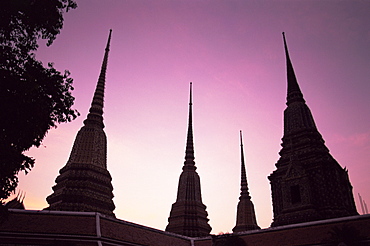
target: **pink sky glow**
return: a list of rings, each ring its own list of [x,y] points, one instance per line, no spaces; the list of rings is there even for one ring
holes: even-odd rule
[[[107,74],[104,115],[105,129],[108,140],[108,167],[113,179],[115,211],[117,218],[164,230],[171,207],[176,199],[178,181],[184,160],[188,111],[189,82],[193,82],[193,116],[195,160],[201,180],[203,202],[207,207],[212,233],[231,232],[235,224],[235,214],[240,191],[240,161],[239,130],[243,131],[244,147],[249,188],[255,208],[258,224],[263,228],[269,227],[272,220],[272,210],[270,186],[267,177],[275,168],[283,132],[283,113],[286,95],[286,76],[285,59],[281,32],[285,32],[293,65],[305,99],[313,114],[316,124],[333,156],[344,167],[348,167],[358,211],[362,213],[357,193],[370,205],[369,179],[370,123],[370,1],[317,1],[159,0],[150,1],[138,0],[77,0],[78,8],[66,14],[63,30],[51,47],[41,44],[36,57],[45,63],[54,62],[57,69],[70,71],[74,81],[75,108],[82,114],[75,122],[60,125],[49,132],[41,147],[31,149],[28,154],[36,158],[36,165],[28,175],[20,175],[19,190],[26,192],[25,208],[39,210],[48,206],[45,199],[50,194],[59,170],[66,164],[75,136],[88,112],[99,73],[109,29],[113,29]]]

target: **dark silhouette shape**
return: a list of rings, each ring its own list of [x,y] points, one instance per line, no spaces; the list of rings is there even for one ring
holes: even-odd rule
[[[271,183],[274,219],[272,226],[291,224],[346,216],[357,215],[356,209],[347,170],[341,167],[335,159],[330,154],[321,135],[317,129],[312,115],[310,110],[306,104],[298,84],[289,55],[284,33],[283,34],[285,51],[287,66],[287,107],[284,112],[284,135],[282,139],[282,148],[280,152],[280,158],[276,164],[276,170],[268,177]]]
[[[249,193],[248,184],[246,174],[243,145],[242,137],[242,133],[240,130],[240,136],[241,158],[241,191],[237,208],[237,215],[236,226],[233,228],[233,232],[240,232],[244,231],[260,229],[260,228],[257,224],[254,206],[251,200],[251,197]]]
[[[45,198],[50,205],[47,209],[51,210],[74,211],[83,211],[98,212],[110,216],[115,216],[113,212],[115,206],[112,199],[113,197],[111,180],[111,176],[107,168],[107,142],[104,130],[103,115],[105,81],[112,29],[110,30],[100,74],[89,112],[84,122],[84,126],[80,129],[77,135],[67,164],[60,170],[60,174],[56,179],[56,184],[53,188],[54,193]]]
[[[185,153],[185,160],[183,168],[183,171],[180,176],[178,187],[177,200],[172,206],[169,218],[168,219],[169,223],[166,228],[167,231],[187,236],[196,237],[209,235],[211,228],[208,223],[206,207],[202,202],[200,183],[200,178],[196,170],[194,159],[193,133],[192,124],[192,83],[190,83],[189,115],[186,150]]]
[[[78,112],[72,109],[74,98],[71,94],[73,81],[69,76],[68,70],[63,73],[56,70],[51,63],[45,68],[41,62],[36,60],[33,53],[38,47],[37,42],[39,38],[48,40],[47,46],[52,44],[63,25],[63,13],[78,6],[73,0],[61,0],[49,1],[45,0],[35,1],[24,1],[2,0],[0,5],[0,104],[3,108],[0,112],[0,166],[0,201],[7,198],[16,188],[18,184],[18,176],[19,171],[29,172],[36,162],[33,158],[22,154],[33,146],[39,147],[48,131],[59,123],[71,121],[78,116]]]

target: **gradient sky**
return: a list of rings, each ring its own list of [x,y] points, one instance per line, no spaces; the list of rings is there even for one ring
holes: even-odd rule
[[[172,204],[176,199],[178,181],[184,161],[188,111],[189,81],[193,82],[193,112],[195,159],[201,181],[203,202],[207,207],[212,233],[231,232],[235,224],[235,215],[240,189],[240,163],[239,130],[243,131],[244,145],[248,182],[259,226],[267,228],[272,221],[272,209],[270,187],[267,177],[275,168],[283,131],[283,113],[286,95],[286,74],[285,59],[281,32],[285,31],[292,62],[303,94],[312,112],[318,128],[333,156],[342,166],[348,168],[357,207],[361,214],[358,192],[370,206],[369,178],[370,128],[370,1],[311,1],[165,0],[146,1],[142,0],[77,0],[78,8],[66,14],[63,29],[52,46],[47,48],[42,41],[36,57],[45,63],[54,62],[57,69],[70,71],[74,81],[75,107],[82,115],[73,122],[61,125],[49,132],[41,147],[30,150],[28,154],[36,158],[36,167],[27,175],[20,174],[19,189],[27,193],[25,203],[27,209],[41,209],[47,207],[46,198],[52,191],[58,172],[67,162],[75,136],[87,114],[99,74],[109,30],[113,29],[107,75],[104,119],[108,141],[108,168],[113,178],[115,214],[120,219],[160,229],[165,229]]]

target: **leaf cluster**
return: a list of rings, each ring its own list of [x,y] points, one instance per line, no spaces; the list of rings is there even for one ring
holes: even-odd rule
[[[21,52],[27,52],[36,50],[38,47],[37,40],[40,38],[48,40],[47,45],[51,45],[59,33],[63,26],[63,13],[76,8],[77,4],[72,0],[2,0],[0,3],[0,44],[11,47],[15,47],[21,50]]]
[[[2,0],[0,4],[0,105],[2,109],[0,113],[0,200],[8,197],[16,189],[18,182],[17,176],[20,170],[27,172],[34,166],[35,160],[31,157],[24,155],[24,152],[33,146],[39,147],[47,132],[58,123],[68,122],[76,118],[80,114],[72,108],[75,98],[71,95],[73,79],[69,77],[70,73],[66,71],[62,73],[56,70],[50,62],[46,68],[41,62],[36,60],[32,51],[37,50],[38,46],[37,42],[40,38],[49,40],[46,44],[50,45],[55,39],[63,25],[63,13],[78,6],[73,0]]]

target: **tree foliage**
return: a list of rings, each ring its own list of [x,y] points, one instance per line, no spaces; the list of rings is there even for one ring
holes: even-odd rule
[[[41,62],[36,60],[33,52],[37,50],[39,38],[47,40],[47,46],[51,45],[63,26],[63,14],[69,10],[78,7],[73,0],[1,0],[0,5],[0,104],[1,108],[0,113],[0,200],[8,197],[15,189],[18,183],[17,174],[21,171],[28,172],[34,165],[35,161],[32,157],[26,156],[24,152],[34,146],[39,147],[48,131],[59,123],[71,121],[78,116],[78,112],[72,108],[74,102],[74,98],[71,93],[73,80],[68,71],[62,72],[57,71],[50,62],[46,68]]]

